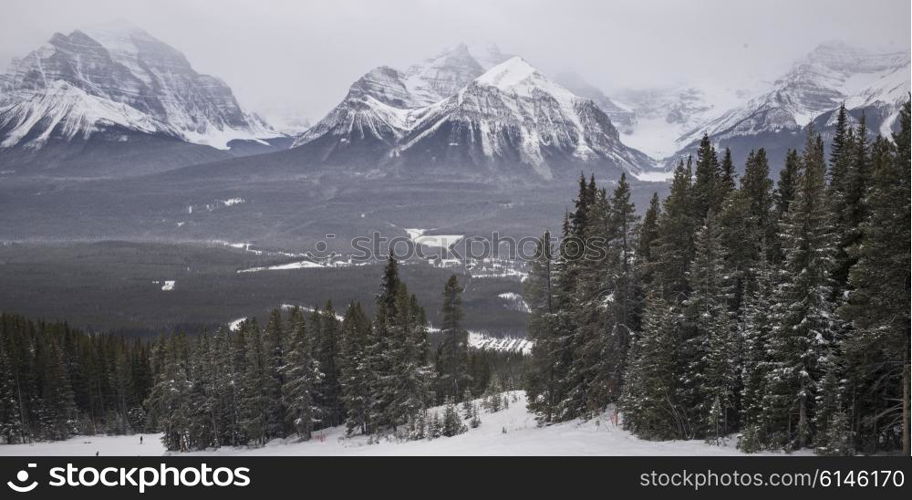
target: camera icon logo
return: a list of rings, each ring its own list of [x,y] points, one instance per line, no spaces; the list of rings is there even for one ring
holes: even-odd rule
[[[33,481],[29,484],[25,484],[29,479],[29,470],[24,469],[19,471],[16,476],[16,480],[7,482],[8,487],[14,491],[20,493],[25,493],[34,490],[38,485],[38,481]],[[26,468],[28,469],[37,467],[37,463],[28,463]]]

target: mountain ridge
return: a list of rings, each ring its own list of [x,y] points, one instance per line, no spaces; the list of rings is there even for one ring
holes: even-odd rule
[[[444,85],[432,85],[439,80],[423,78],[420,85],[400,70],[382,66],[371,70],[354,83],[341,103],[309,130],[297,138],[292,145],[319,161],[344,165],[355,163],[384,166],[388,171],[407,172],[441,168],[451,174],[458,166],[475,174],[547,180],[564,174],[570,164],[584,165],[590,163],[617,176],[621,171],[635,175],[651,167],[652,161],[648,156],[623,145],[610,119],[593,100],[577,95],[546,77],[521,57],[513,56],[479,73],[483,66],[473,60],[465,45],[460,44],[454,49],[408,70],[411,75],[426,75],[439,69],[439,60],[457,61],[457,71],[445,71]],[[454,93],[430,103],[447,91]]]

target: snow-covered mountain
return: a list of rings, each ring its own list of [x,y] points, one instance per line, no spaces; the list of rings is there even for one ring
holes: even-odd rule
[[[344,100],[322,120],[295,140],[294,147],[322,162],[340,165],[383,165],[394,170],[424,170],[440,168],[451,173],[457,168],[470,173],[546,180],[571,172],[576,176],[580,171],[573,164],[603,167],[617,174],[622,170],[636,175],[651,167],[652,161],[644,154],[625,146],[607,114],[593,100],[579,96],[549,79],[522,58],[511,57],[486,70],[484,66],[504,57],[498,52],[490,51],[485,58],[475,58],[463,44],[404,72],[385,66],[373,69],[353,84]]]
[[[556,81],[577,95],[594,101],[606,114],[622,135],[631,135],[637,127],[637,114],[631,109],[614,101],[601,90],[588,82],[575,72],[564,72],[556,75]]]
[[[50,143],[86,141],[98,135],[116,143],[128,141],[136,134],[172,138],[180,141],[224,150],[232,140],[259,140],[280,136],[256,116],[244,111],[227,85],[217,78],[196,72],[183,54],[140,29],[124,23],[74,31],[68,35],[57,33],[44,45],[20,59],[14,59],[6,72],[0,75],[0,149],[23,148],[33,151],[42,149]]]
[[[337,163],[373,161],[387,154],[409,130],[414,120],[415,110],[428,106],[454,94],[484,72],[486,68],[469,51],[464,43],[402,71],[386,66],[374,68],[352,84],[346,97],[323,119],[296,138],[292,147],[306,146],[307,150],[314,152],[321,161],[332,161]]]
[[[674,84],[661,87],[653,87],[621,90],[611,96],[619,105],[632,111],[634,126],[627,129],[621,129],[622,139],[626,144],[639,149],[656,158],[664,158],[678,150],[682,145],[677,142],[680,137],[716,116],[723,111],[744,102],[752,96],[752,91],[748,89],[714,85],[707,82],[698,84]]]
[[[870,132],[887,135],[892,131],[900,107],[908,98],[910,87],[910,56],[908,52],[878,52],[850,46],[840,42],[831,42],[820,45],[774,82],[769,89],[743,104],[736,106],[692,129],[676,141],[681,147],[679,154],[690,152],[705,132],[717,143],[743,149],[753,141],[755,147],[779,148],[795,146],[795,141],[803,140],[803,129],[813,122],[815,129],[825,132],[833,125],[833,113],[843,101],[855,120],[864,113]]]

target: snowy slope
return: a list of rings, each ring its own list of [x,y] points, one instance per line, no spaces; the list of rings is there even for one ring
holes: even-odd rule
[[[631,110],[635,118],[635,126],[631,129],[622,129],[622,140],[627,144],[643,151],[655,158],[665,158],[684,146],[678,142],[682,136],[717,116],[724,111],[741,104],[758,92],[758,89],[740,88],[718,85],[713,82],[687,85],[683,84],[652,88],[628,89],[620,91],[614,96],[619,105]]]
[[[461,44],[402,71],[385,65],[372,69],[352,84],[346,97],[327,116],[296,138],[292,147],[308,146],[319,151],[320,160],[326,160],[342,152],[344,160],[361,155],[383,154],[405,135],[416,119],[417,110],[450,96],[484,72],[483,66],[470,54],[466,45]]]
[[[539,428],[533,416],[525,409],[525,395],[521,390],[506,394],[510,403],[509,408],[495,413],[480,413],[481,425],[460,435],[429,440],[399,442],[393,441],[382,441],[377,444],[368,444],[366,436],[345,437],[345,426],[318,431],[311,441],[276,440],[260,448],[223,448],[192,454],[201,455],[274,455],[284,456],[307,455],[314,456],[363,455],[398,456],[435,455],[505,456],[542,455],[566,456],[583,455],[729,456],[741,454],[730,440],[725,446],[713,446],[699,440],[685,441],[645,441],[637,438],[615,424],[610,413],[588,422],[574,421]],[[34,445],[0,446],[0,455],[94,455],[96,450],[102,455],[135,455],[162,452],[161,445],[146,435],[143,445],[139,445],[137,436],[108,437],[77,437],[61,443],[42,443]],[[438,407],[430,410],[442,416],[443,408]]]
[[[484,73],[456,94],[427,108],[405,139],[394,152],[395,157],[418,154],[413,161],[426,162],[445,157],[477,163],[516,163],[529,166],[540,177],[547,180],[560,174],[554,168],[570,162],[607,164],[619,171],[636,174],[648,168],[652,162],[647,156],[622,144],[617,131],[605,113],[591,100],[580,97],[548,78],[522,58],[513,57]]]
[[[242,110],[227,84],[217,78],[197,73],[183,54],[140,29],[127,24],[121,23],[74,31],[68,35],[57,33],[46,44],[23,58],[14,60],[6,73],[0,75],[0,148],[19,146],[40,150],[52,137],[65,140],[84,139],[108,129],[173,137],[189,143],[227,149],[231,140],[257,140],[279,136],[260,119]]]
[[[879,53],[831,41],[821,45],[792,67],[790,71],[775,81],[771,89],[741,105],[733,108],[682,136],[678,142],[683,145],[695,143],[706,133],[717,141],[737,137],[800,130],[820,116],[837,108],[844,102],[849,110],[874,107],[887,110],[888,119],[874,125],[874,130],[889,130],[895,120],[898,109],[907,98],[910,87],[910,61],[908,52],[893,52]]]
[[[624,136],[632,135],[637,128],[637,114],[631,109],[614,101],[598,88],[585,81],[581,76],[573,72],[564,72],[556,75],[556,81],[577,95],[594,101],[606,114],[610,119],[612,123],[620,132]],[[651,154],[651,152],[638,146],[634,146],[632,142],[625,140],[627,144]]]
[[[569,163],[595,163],[618,173],[624,171],[637,174],[651,167],[654,162],[645,155],[624,145],[606,113],[593,100],[581,97],[546,77],[522,58],[505,56],[496,49],[488,49],[483,57],[476,58],[465,45],[460,45],[403,72],[386,66],[373,69],[352,85],[346,98],[323,119],[295,140],[293,147],[321,162],[348,166],[362,164],[375,168],[385,164],[390,169],[437,169],[450,173],[459,169],[481,175],[513,175],[549,180],[564,170],[578,173],[579,168],[563,168]]]

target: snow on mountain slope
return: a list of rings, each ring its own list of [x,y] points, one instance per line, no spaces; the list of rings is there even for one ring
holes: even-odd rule
[[[404,73],[404,85],[417,104],[424,106],[432,104],[454,94],[484,72],[485,68],[474,58],[465,44],[460,44],[453,49],[446,51],[432,58],[411,67]]]
[[[800,130],[818,117],[835,109],[844,101],[848,110],[872,107],[886,108],[891,118],[875,125],[874,130],[886,130],[892,126],[898,109],[907,98],[909,90],[910,61],[908,52],[894,52],[880,53],[850,46],[840,42],[830,42],[819,46],[774,83],[770,90],[750,100],[745,104],[733,108],[682,136],[678,142],[683,145],[691,144],[699,140],[705,132],[716,141],[738,137]]]
[[[637,128],[637,115],[633,110],[612,100],[598,88],[590,84],[575,72],[564,72],[556,76],[556,81],[580,97],[591,99],[606,113],[615,127],[625,136],[632,135]]]
[[[339,136],[341,142],[349,142],[348,137],[361,140],[374,139],[391,144],[399,138],[408,126],[409,109],[417,105],[403,83],[403,75],[397,70],[387,67],[377,67],[363,76],[351,86],[347,95],[341,104],[333,109],[327,116],[296,139],[292,147],[307,144],[328,134]]]
[[[173,455],[324,456],[444,456],[449,455],[480,456],[733,456],[742,454],[735,446],[735,439],[730,439],[720,446],[711,445],[701,440],[677,441],[648,441],[639,439],[621,428],[611,412],[585,422],[577,420],[540,427],[532,414],[527,411],[524,391],[505,392],[510,407],[494,413],[480,411],[481,425],[460,435],[429,440],[408,441],[382,440],[370,445],[366,436],[345,436],[345,425],[315,432],[311,440],[299,443],[294,439],[274,440],[259,448],[224,447],[206,451]],[[60,442],[0,446],[0,456],[38,456],[93,455],[98,452],[100,456],[166,454],[155,435],[146,434],[141,445],[138,436],[79,436]],[[444,407],[436,407],[429,410],[443,416]],[[782,455],[778,453],[765,452],[755,455]],[[792,455],[805,455],[810,452],[802,451]]]
[[[402,71],[386,66],[382,66],[372,69],[352,84],[346,97],[328,115],[295,139],[292,148],[306,145],[316,151],[320,161],[334,160],[340,162],[355,161],[376,155],[382,156],[403,137],[414,121],[418,110],[448,97],[483,73],[484,69],[468,50],[467,45],[461,44]]]
[[[37,145],[45,143],[53,132],[68,140],[80,135],[86,136],[105,126],[116,125],[141,132],[154,133],[160,130],[162,124],[146,114],[128,105],[91,95],[65,81],[58,80],[52,82],[40,92],[15,91],[5,95],[6,101],[0,104],[0,130],[8,130],[0,142],[0,147],[11,147],[21,142],[28,134],[32,136],[30,143]]]
[[[427,151],[432,151],[435,160],[441,156],[477,163],[516,163],[530,166],[539,177],[548,180],[559,174],[553,167],[572,162],[600,162],[630,173],[638,173],[651,165],[651,160],[644,154],[626,147],[620,142],[618,133],[607,116],[592,100],[580,98],[564,87],[553,82],[522,58],[513,57],[487,71],[458,93],[429,107],[393,154],[401,157],[417,151],[419,161],[429,162]],[[442,143],[448,145],[446,149],[439,148]]]
[[[226,150],[231,140],[257,140],[279,136],[260,119],[242,109],[226,84],[217,78],[197,73],[183,54],[138,28],[121,23],[63,34],[57,33],[46,44],[23,58],[14,60],[6,73],[0,75],[0,147],[24,146],[39,150],[50,138],[83,139],[114,126],[119,130],[174,137],[187,142]]]
[[[721,112],[742,103],[756,92],[755,90],[716,85],[711,82],[703,82],[698,85],[675,85],[664,87],[637,89],[626,89],[618,92],[614,97],[619,105],[631,110],[635,118],[635,127],[621,130],[623,142],[649,154],[655,158],[665,158],[683,146],[677,142],[681,136],[713,118]]]
[[[654,164],[647,156],[623,145],[610,119],[594,100],[580,97],[564,87],[555,83],[519,57],[506,58],[499,50],[488,48],[484,57],[476,58],[464,44],[403,71],[387,67],[374,68],[353,84],[344,100],[323,119],[295,140],[293,146],[321,162],[342,165],[364,164],[374,168],[384,165],[391,169],[444,169],[449,173],[459,169],[479,175],[495,174],[548,180],[566,172],[553,170],[571,163],[596,162],[617,172],[639,173]],[[485,70],[486,65],[500,62]]]

